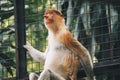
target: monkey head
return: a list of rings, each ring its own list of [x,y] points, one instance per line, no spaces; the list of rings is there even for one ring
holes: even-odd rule
[[[60,27],[61,25],[62,27],[64,23],[65,26],[65,23],[64,18],[61,12],[57,10],[53,9],[49,9],[45,11],[44,16],[44,22],[48,30],[49,29],[53,31],[57,31]]]

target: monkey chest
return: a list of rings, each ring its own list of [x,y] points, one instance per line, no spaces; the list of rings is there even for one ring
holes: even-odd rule
[[[51,67],[55,66],[57,66],[55,67],[59,66],[64,63],[64,61],[67,55],[68,56],[70,53],[71,52],[62,45],[60,46],[53,47],[52,45],[51,49],[50,47],[47,53],[45,64],[45,66],[50,66],[48,67],[53,66]]]
[[[45,63],[44,68],[48,68],[54,70],[54,71],[58,71],[59,69],[59,73],[62,72],[62,73],[65,72],[65,74],[71,74],[76,66],[77,65],[78,67],[79,63],[79,58],[78,60],[77,56],[73,55],[75,54],[71,52],[73,51],[71,51],[64,46],[60,46],[58,47],[57,47],[49,49],[49,51],[48,51]]]

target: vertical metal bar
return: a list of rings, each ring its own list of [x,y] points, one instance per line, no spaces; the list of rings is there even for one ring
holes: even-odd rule
[[[110,55],[112,59],[113,57],[113,39],[112,34],[111,23],[111,19],[112,15],[111,17],[110,5],[110,1],[108,1],[108,6],[107,4],[108,8],[108,26],[110,37]]]
[[[23,47],[24,43],[25,45],[26,40],[25,25],[25,13],[24,0],[15,0],[15,27],[16,37],[15,35],[16,39],[16,64],[17,62],[16,69],[16,76],[17,80],[22,80],[20,79],[24,80],[24,79],[26,76],[27,70],[26,65],[27,67],[26,62],[26,52],[24,48]]]

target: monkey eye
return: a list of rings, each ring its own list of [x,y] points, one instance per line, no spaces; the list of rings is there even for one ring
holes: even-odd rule
[[[53,14],[53,12],[49,12],[48,14]]]

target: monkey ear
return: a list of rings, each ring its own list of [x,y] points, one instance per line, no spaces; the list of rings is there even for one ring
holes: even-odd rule
[[[62,13],[62,11],[58,10],[58,11],[60,15],[60,16],[64,17]]]
[[[61,10],[58,10],[58,11],[62,16],[62,14]]]
[[[54,12],[62,17],[64,17],[61,10],[59,10],[53,9]]]

